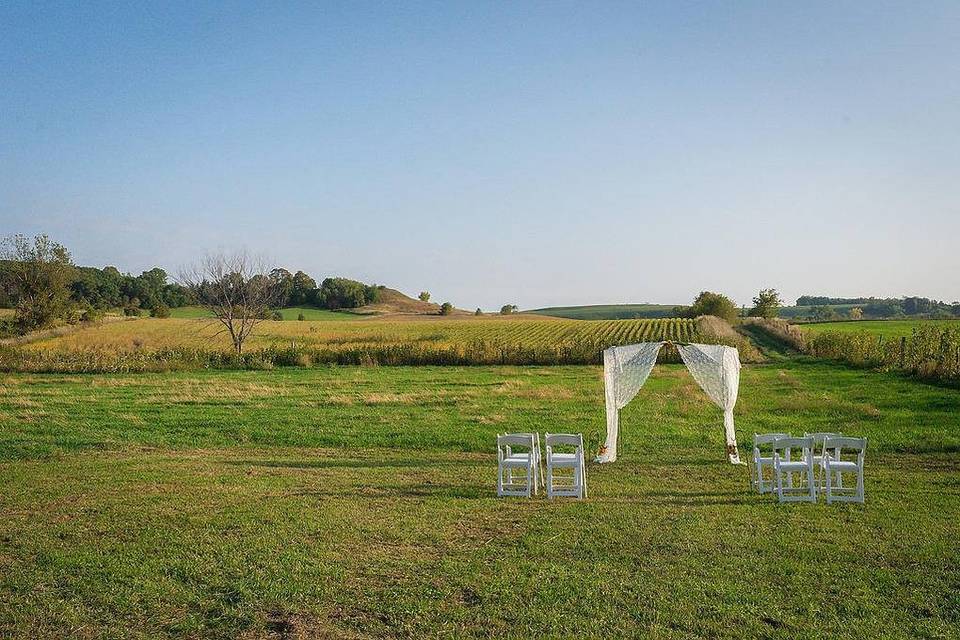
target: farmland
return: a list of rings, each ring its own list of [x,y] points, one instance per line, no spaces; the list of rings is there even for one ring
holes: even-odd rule
[[[475,319],[471,316],[401,320],[366,319],[343,321],[263,321],[247,344],[242,359],[232,352],[228,339],[217,323],[209,319],[138,319],[109,323],[35,341],[18,350],[3,352],[1,365],[9,371],[112,372],[162,369],[174,364],[178,367],[304,365],[323,363],[352,364],[587,364],[600,362],[600,351],[607,346],[649,340],[723,342],[740,346],[742,359],[749,362],[760,355],[723,321],[708,318],[617,321],[573,321],[520,315],[512,318],[498,317]]]
[[[616,464],[590,467],[591,496],[587,501],[499,500],[494,497],[493,435],[502,430],[583,431],[594,449],[602,428],[602,384],[599,367],[348,367],[123,375],[6,375],[0,400],[0,635],[15,637],[298,637],[502,637],[581,634],[596,636],[830,637],[839,628],[856,628],[864,637],[949,637],[958,620],[960,490],[956,483],[960,445],[960,398],[955,392],[877,373],[806,362],[744,368],[737,417],[741,447],[754,431],[833,429],[869,436],[867,505],[781,505],[748,491],[748,470],[725,463],[718,412],[680,366],[660,366],[636,400],[623,411],[623,455]]]
[[[898,337],[909,336],[915,329],[932,327],[943,328],[960,328],[960,319],[954,320],[949,319],[939,320],[914,319],[912,320],[889,320],[807,323],[802,325],[803,331],[813,334],[827,332],[858,333],[868,333],[879,336],[888,337]]]
[[[571,319],[590,320],[633,319],[648,318],[667,318],[675,316],[677,307],[683,308],[683,305],[639,304],[621,304],[619,305],[592,305],[542,308],[525,311],[527,313]]]

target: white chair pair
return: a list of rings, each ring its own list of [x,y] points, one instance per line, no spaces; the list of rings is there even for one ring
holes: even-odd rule
[[[754,434],[754,486],[760,493],[775,492],[780,502],[808,501],[816,502],[818,492],[825,492],[828,504],[835,501],[864,502],[863,465],[866,446],[866,438],[852,438],[830,433],[813,433],[797,439],[786,434]],[[857,473],[856,489],[843,488],[842,472]],[[774,474],[768,489],[764,484],[763,467],[770,467]],[[856,461],[843,460],[844,450],[857,453]],[[770,444],[770,456],[763,456],[759,446]],[[794,449],[800,449],[801,454],[799,459],[792,455]],[[799,474],[799,482],[794,487],[794,474]]]
[[[497,496],[523,496],[530,497],[537,494],[539,487],[543,485],[543,471],[541,459],[539,434],[532,433],[502,434],[497,435],[498,465]],[[586,497],[586,481],[583,440],[581,434],[550,434],[545,434],[547,468],[546,475],[546,497],[567,496]],[[558,474],[554,471],[571,469],[572,479],[569,484],[563,483],[563,473]],[[513,475],[516,470],[523,470],[523,483],[518,483]]]
[[[764,445],[772,445],[775,440],[792,437],[786,433],[754,434],[754,448],[752,474],[752,485],[760,494],[776,492],[776,477],[773,473],[774,461],[772,450],[767,456],[760,448]],[[813,438],[812,456],[819,489],[824,489],[823,472],[826,455],[824,444],[824,438],[843,435],[839,433],[817,432],[819,433],[804,433],[805,438]],[[769,486],[765,485],[763,472],[764,468],[768,468],[772,471]],[[792,488],[792,476],[787,476],[788,488]],[[786,453],[789,461],[789,449]]]

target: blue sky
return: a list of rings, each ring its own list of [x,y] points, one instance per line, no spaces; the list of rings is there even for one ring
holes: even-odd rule
[[[464,308],[624,302],[684,303],[702,289],[721,290],[744,304],[761,287],[776,286],[784,295],[924,295],[953,301],[960,290],[960,2],[525,3],[442,2],[432,3],[7,3],[0,4],[0,233],[47,233],[70,247],[76,262],[137,272],[159,264],[172,273],[207,250],[245,248],[318,278],[341,274],[414,292],[425,289]]]

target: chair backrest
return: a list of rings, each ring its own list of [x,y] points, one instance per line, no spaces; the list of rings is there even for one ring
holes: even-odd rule
[[[808,437],[813,438],[815,446],[822,446],[826,438],[830,437],[834,437],[841,436],[843,432],[814,432],[812,433],[805,433],[803,437]]]
[[[533,450],[534,446],[534,434],[525,433],[523,434],[498,434],[497,439],[497,443],[498,447],[515,446],[525,447]]]
[[[813,446],[813,438],[807,437],[788,437],[786,438],[778,438],[773,441],[772,446],[773,451],[776,452],[794,448],[812,450]]]
[[[759,448],[758,445],[772,444],[776,439],[789,438],[791,434],[781,433],[766,433],[764,434],[754,434],[753,442],[754,444],[754,448]]]
[[[838,451],[842,455],[842,450],[856,452],[860,455],[864,455],[868,440],[864,438],[837,436],[833,436],[825,438],[824,445],[825,449]]]
[[[545,433],[545,443],[547,447],[562,446],[570,446],[579,448],[583,448],[583,441],[582,434],[555,434]]]

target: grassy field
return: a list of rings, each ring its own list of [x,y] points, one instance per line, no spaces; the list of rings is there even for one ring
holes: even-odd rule
[[[889,320],[806,323],[801,326],[805,332],[818,333],[829,331],[843,332],[847,333],[860,332],[869,333],[886,337],[894,337],[909,336],[915,328],[928,327],[960,328],[960,319],[954,320]]]
[[[360,345],[412,344],[463,345],[478,341],[521,343],[533,346],[594,341],[622,344],[648,339],[670,339],[688,341],[698,335],[695,320],[680,319],[582,322],[519,316],[511,318],[493,317],[480,319],[466,318],[425,318],[406,321],[369,319],[363,320],[285,322],[265,320],[248,344],[249,349],[274,345],[286,346],[294,342],[301,345],[346,349]],[[230,341],[215,321],[199,319],[166,319],[141,318],[133,320],[95,327],[68,335],[32,343],[31,349],[155,349],[180,346],[230,349]]]
[[[438,637],[491,636],[834,637],[840,628],[862,637],[950,637],[960,622],[960,456],[960,393],[896,377],[799,360],[744,368],[737,414],[741,447],[754,431],[836,429],[869,437],[867,505],[781,505],[748,492],[748,470],[725,463],[719,413],[681,367],[661,366],[622,416],[623,456],[616,464],[589,467],[591,498],[581,502],[494,498],[494,434],[502,430],[583,431],[594,448],[602,427],[602,383],[599,367],[331,368],[123,375],[4,375],[0,406],[0,633],[10,637]]]
[[[364,316],[346,312],[338,312],[312,307],[290,307],[279,310],[284,320],[298,320],[299,315],[303,313],[305,320],[314,321],[344,321],[360,319]],[[178,319],[204,319],[213,317],[205,308],[193,306],[171,308],[171,318]]]
[[[685,305],[633,304],[621,304],[619,305],[594,305],[559,307],[553,307],[529,310],[523,312],[541,315],[582,320],[602,320],[656,318],[668,318],[676,315],[674,311],[678,306],[682,307]]]

